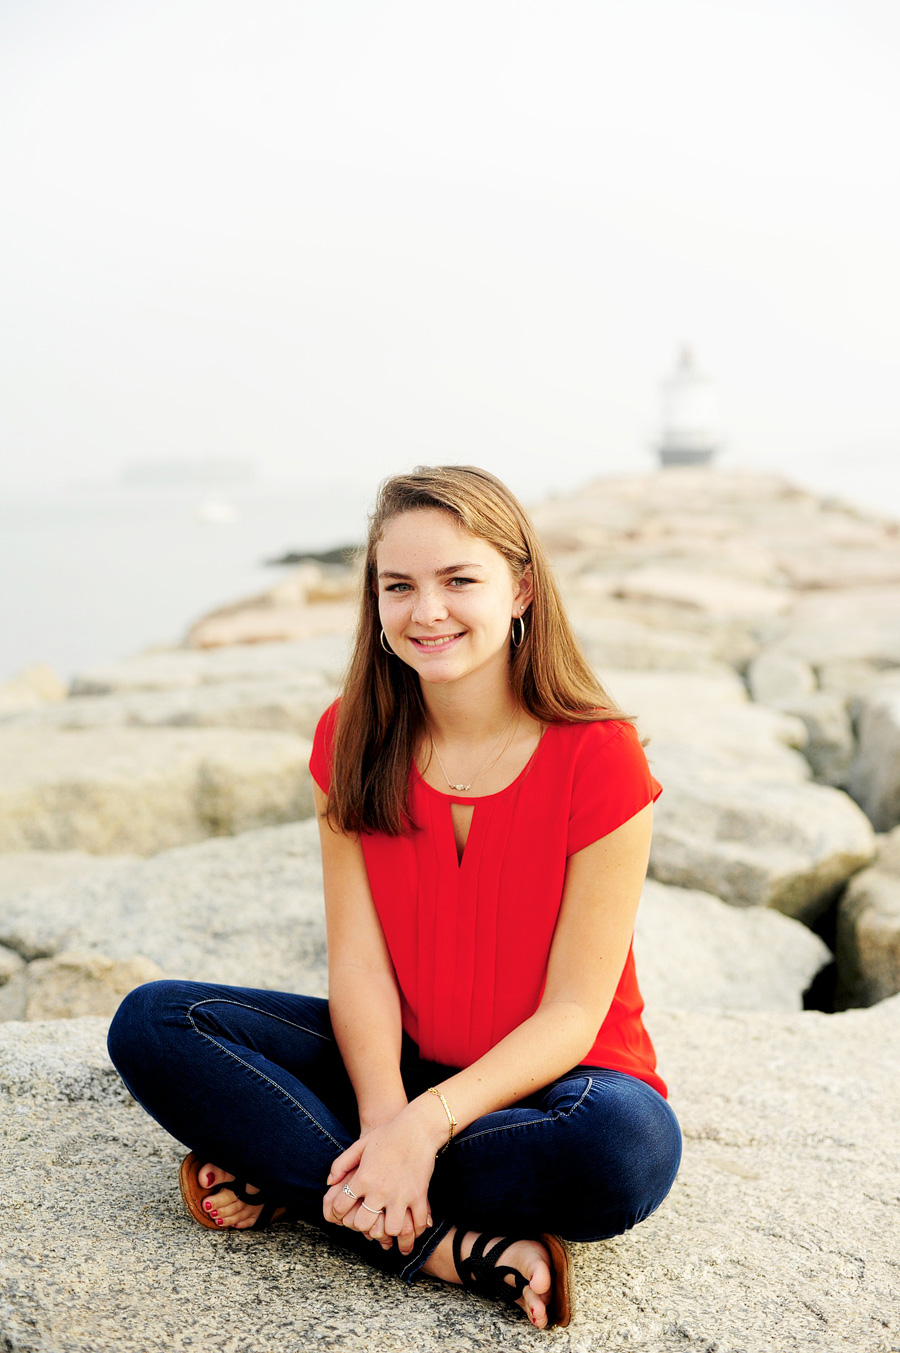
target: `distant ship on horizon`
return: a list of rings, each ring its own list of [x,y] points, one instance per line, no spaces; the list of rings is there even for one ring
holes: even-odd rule
[[[227,485],[247,485],[256,479],[256,468],[252,460],[234,457],[205,456],[201,457],[179,457],[156,460],[143,460],[130,463],[123,467],[119,476],[119,484],[128,487],[153,487],[183,486],[216,487]]]

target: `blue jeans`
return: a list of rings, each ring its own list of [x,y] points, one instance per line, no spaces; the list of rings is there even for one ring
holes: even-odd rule
[[[324,1222],[321,1205],[331,1162],[358,1137],[359,1125],[355,1096],[332,1032],[327,1001],[293,994],[177,981],[159,981],[134,989],[121,1004],[108,1033],[109,1054],[131,1094],[165,1129],[199,1156],[248,1181],[381,1269],[412,1279],[452,1224],[497,1235],[555,1233],[580,1242],[618,1235],[650,1215],[668,1194],[681,1160],[681,1137],[676,1118],[665,1100],[648,1084],[620,1072],[580,1065],[518,1105],[484,1115],[456,1134],[450,1147],[438,1156],[428,1193],[434,1225],[418,1239],[410,1256],[386,1250],[354,1231]],[[457,1070],[421,1060],[413,1041],[404,1035],[400,1070],[410,1100]]]

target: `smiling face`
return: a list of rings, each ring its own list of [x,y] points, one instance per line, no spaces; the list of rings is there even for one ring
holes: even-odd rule
[[[493,672],[508,681],[510,627],[513,617],[524,612],[532,598],[530,571],[516,581],[504,557],[488,542],[463,530],[452,513],[425,507],[391,518],[375,551],[379,615],[390,649],[417,672],[423,684],[457,681],[476,672],[484,676]]]

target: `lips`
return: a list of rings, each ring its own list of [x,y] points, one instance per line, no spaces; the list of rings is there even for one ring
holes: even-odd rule
[[[462,636],[463,631],[451,635],[433,636],[409,636],[411,642],[421,649],[427,651],[435,651],[446,647]]]

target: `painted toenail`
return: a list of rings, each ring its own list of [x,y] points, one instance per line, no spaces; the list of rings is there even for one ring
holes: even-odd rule
[[[223,1224],[222,1220],[217,1218],[216,1221],[216,1225],[218,1226],[222,1226]]]
[[[212,1207],[211,1203],[207,1200],[204,1204],[205,1210],[210,1211]]]
[[[210,1171],[207,1176],[207,1186],[212,1186],[214,1182],[214,1174]]]

